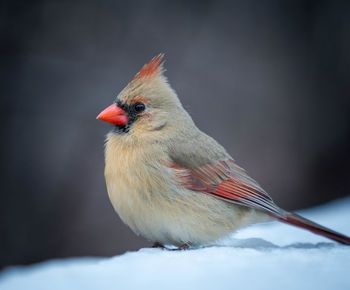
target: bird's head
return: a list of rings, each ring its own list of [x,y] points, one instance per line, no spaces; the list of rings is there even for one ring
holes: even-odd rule
[[[116,98],[115,102],[100,113],[97,117],[97,119],[105,121],[115,125],[114,133],[119,134],[139,135],[150,134],[155,131],[158,131],[170,124],[183,109],[181,104],[176,94],[169,84],[164,74],[163,61],[163,53],[151,59],[147,64],[145,64],[141,69],[132,79],[128,85],[122,90]]]

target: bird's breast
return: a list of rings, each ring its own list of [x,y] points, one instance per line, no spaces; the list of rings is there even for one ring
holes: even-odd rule
[[[114,208],[124,222],[135,232],[145,236],[145,232],[152,232],[148,229],[150,223],[155,222],[156,216],[162,206],[158,204],[168,199],[174,186],[172,172],[164,166],[164,161],[167,157],[156,144],[150,145],[136,146],[136,144],[124,144],[116,138],[110,137],[106,145],[105,156],[105,175],[107,188],[110,200]]]

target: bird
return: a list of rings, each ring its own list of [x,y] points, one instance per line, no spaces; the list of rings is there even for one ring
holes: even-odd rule
[[[295,213],[289,212],[277,206],[268,193],[238,165],[230,155],[219,143],[199,129],[183,106],[164,73],[164,54],[159,54],[145,64],[117,96],[114,102],[100,113],[97,119],[113,124],[112,130],[107,134],[105,145],[105,180],[110,201],[123,222],[134,232],[154,243],[154,247],[164,248],[168,244],[182,250],[197,246],[205,246],[229,235],[239,229],[250,225],[275,219],[281,222],[299,227],[344,244],[350,245],[350,238],[313,222]]]

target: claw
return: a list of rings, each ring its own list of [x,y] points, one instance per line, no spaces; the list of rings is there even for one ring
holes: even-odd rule
[[[152,248],[160,248],[165,249],[165,246],[162,244],[158,242],[155,242],[152,246]]]
[[[184,250],[188,250],[190,248],[191,244],[192,243],[187,242],[189,243],[186,243],[176,249],[177,250],[181,251]]]

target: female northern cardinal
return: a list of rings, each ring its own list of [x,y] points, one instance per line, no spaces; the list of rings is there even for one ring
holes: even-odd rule
[[[99,114],[97,118],[115,125],[113,130],[107,136],[105,155],[105,176],[109,197],[115,209],[121,218],[135,233],[139,234],[156,243],[154,245],[170,244],[178,246],[183,249],[191,245],[207,244],[225,236],[239,228],[250,224],[268,220],[270,216],[282,222],[304,228],[344,244],[350,244],[350,238],[314,223],[302,217],[279,208],[257,182],[248,176],[244,170],[238,166],[224,148],[213,139],[198,129],[187,112],[183,108],[174,90],[170,86],[163,74],[162,54],[154,58],[139,71],[117,97],[114,103]]]

